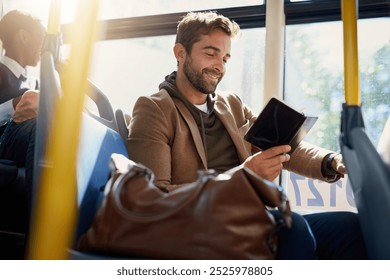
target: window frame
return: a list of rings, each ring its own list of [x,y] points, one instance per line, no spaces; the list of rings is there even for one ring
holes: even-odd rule
[[[173,13],[136,17],[123,18],[106,20],[99,21],[100,25],[104,26],[105,32],[100,36],[99,40],[110,40],[143,37],[167,35],[171,35],[176,33],[177,22],[186,12],[180,13]],[[340,0],[314,0],[299,2],[292,2],[289,0],[285,0],[285,5],[286,25],[332,21],[341,20],[341,7]],[[258,5],[228,8],[213,9],[237,22],[242,29],[250,28],[265,27],[265,18],[266,4]],[[388,0],[359,0],[359,19],[369,18],[386,17],[390,15],[390,6]],[[63,34],[67,34],[66,32],[71,24],[63,24],[62,27]],[[65,44],[68,39],[64,37]]]

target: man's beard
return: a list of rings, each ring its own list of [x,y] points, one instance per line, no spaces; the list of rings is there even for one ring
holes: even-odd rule
[[[204,73],[200,72],[196,72],[192,66],[191,65],[192,59],[187,59],[183,66],[183,70],[184,74],[193,87],[202,93],[207,94],[215,92],[215,90],[218,84],[222,78],[222,75],[218,80],[218,82],[214,85],[209,84],[203,77],[202,74]]]

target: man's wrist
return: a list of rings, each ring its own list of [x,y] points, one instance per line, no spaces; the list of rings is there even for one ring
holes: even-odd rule
[[[325,156],[325,157],[322,164],[322,172],[325,177],[336,177],[340,174],[333,168],[332,163],[334,159],[337,155],[336,153],[332,153]]]
[[[338,174],[338,172],[333,168],[332,163],[334,159],[337,154],[333,153],[334,154],[331,154],[327,157],[326,162],[326,166],[328,170],[328,171],[333,173],[334,172]]]

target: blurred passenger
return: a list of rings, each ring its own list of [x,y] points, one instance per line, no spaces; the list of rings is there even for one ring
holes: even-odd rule
[[[6,159],[14,161],[18,167],[26,167],[26,189],[29,202],[32,183],[33,160],[35,140],[35,128],[38,105],[38,84],[36,81],[29,86],[27,82],[26,69],[27,66],[36,66],[40,60],[41,48],[46,32],[45,27],[39,19],[25,13],[15,10],[13,10],[4,15],[0,22],[0,39],[3,45],[4,53],[0,58],[0,124],[2,127],[2,134],[0,140],[0,159]]]

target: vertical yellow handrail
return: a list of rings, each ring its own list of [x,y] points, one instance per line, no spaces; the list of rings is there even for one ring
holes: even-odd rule
[[[62,90],[63,94],[55,106],[53,124],[51,131],[52,138],[47,147],[46,158],[48,162],[53,162],[53,168],[43,169],[37,201],[36,212],[34,217],[30,243],[29,258],[34,259],[64,259],[68,257],[67,250],[73,242],[75,225],[77,214],[76,165],[81,123],[81,117],[84,104],[84,95],[87,89],[87,78],[90,61],[91,51],[96,32],[96,20],[98,8],[98,0],[81,0],[79,4],[75,22],[69,33],[71,49],[69,63],[63,70],[61,74],[63,83]]]
[[[357,0],[342,0],[342,15],[343,27],[344,49],[344,85],[346,104],[350,106],[360,106],[361,103],[360,98],[359,77],[358,64],[357,30]]]
[[[60,32],[60,28],[61,28],[60,24],[61,18],[61,0],[52,0],[50,4],[50,10],[48,22],[48,26],[47,33],[50,34],[56,34]]]

